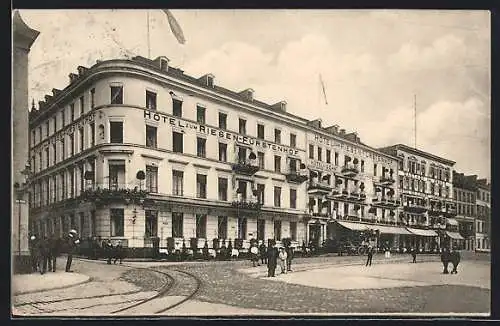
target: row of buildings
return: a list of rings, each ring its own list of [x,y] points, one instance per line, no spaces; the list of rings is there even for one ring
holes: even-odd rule
[[[69,85],[63,90],[55,89],[29,113],[30,231],[42,235],[63,234],[73,227],[84,237],[120,240],[128,247],[149,248],[158,237],[161,247],[197,244],[201,248],[207,240],[210,247],[230,240],[248,249],[250,239],[264,240],[290,238],[296,247],[308,242],[320,246],[328,239],[338,239],[340,234],[376,231],[378,241],[398,250],[415,246],[426,252],[456,245],[468,250],[489,250],[490,228],[490,189],[486,181],[456,173],[453,161],[401,144],[383,148],[373,148],[363,143],[355,132],[347,132],[336,125],[325,127],[320,119],[310,121],[289,113],[285,101],[270,105],[257,100],[252,89],[232,91],[218,85],[212,73],[196,79],[171,66],[165,57],[150,60],[141,56],[127,60],[99,61],[90,68],[79,66],[76,73],[69,74]]]

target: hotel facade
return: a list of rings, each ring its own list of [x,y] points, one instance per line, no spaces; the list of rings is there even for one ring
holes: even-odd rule
[[[270,105],[256,100],[252,89],[234,92],[215,84],[215,78],[211,73],[196,79],[169,65],[169,60],[163,56],[153,60],[136,57],[129,60],[98,61],[92,68],[78,67],[78,74],[69,74],[70,84],[63,90],[55,90],[30,111],[30,154],[32,171],[30,199],[30,231],[45,235],[62,235],[73,227],[84,237],[120,240],[129,248],[150,248],[156,240],[160,248],[202,247],[207,243],[210,248],[225,245],[247,249],[251,239],[267,241],[272,238],[279,243],[285,238],[291,238],[294,248],[309,242],[321,247],[325,240],[339,238],[339,231],[378,231],[380,241],[394,248],[410,245],[408,238],[425,232],[431,221],[408,224],[403,220],[400,193],[408,192],[401,185],[403,157],[364,145],[355,133],[347,133],[337,126],[323,127],[320,120],[309,121],[286,112],[286,101]],[[442,202],[451,198],[451,179],[443,179],[441,196]]]
[[[459,232],[464,239],[465,240],[459,242],[459,248],[463,250],[474,251],[476,240],[475,242],[476,219],[477,213],[476,204],[477,182],[477,175],[466,175],[453,171],[454,200],[456,201],[457,214],[456,218],[459,224]]]

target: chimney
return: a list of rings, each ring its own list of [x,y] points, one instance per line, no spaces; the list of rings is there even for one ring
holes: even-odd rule
[[[81,76],[89,69],[87,68],[82,66],[78,66],[77,69],[79,77],[80,76]]]
[[[240,92],[239,95],[245,98],[245,99],[249,101],[253,101],[254,94],[254,90],[250,88],[249,88]]]
[[[286,103],[287,105],[286,101],[281,101],[277,103],[272,105],[271,107],[272,109],[284,112],[286,112]]]
[[[73,83],[77,78],[78,80],[78,75],[73,73],[70,73],[69,75],[70,83]]]

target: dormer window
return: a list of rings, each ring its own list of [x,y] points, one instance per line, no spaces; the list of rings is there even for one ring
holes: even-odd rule
[[[208,87],[212,87],[213,89],[214,85],[214,77],[210,75],[208,75],[207,78],[207,85]]]
[[[160,61],[160,70],[163,71],[168,71],[168,60],[165,58],[161,58]]]
[[[286,111],[286,102],[281,102],[280,104],[280,108],[282,111]]]

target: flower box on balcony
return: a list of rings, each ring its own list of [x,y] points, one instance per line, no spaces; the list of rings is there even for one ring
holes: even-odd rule
[[[235,201],[234,201],[231,203],[232,207],[241,209],[256,210],[260,210],[261,208],[261,204],[257,202],[236,201]]]
[[[232,170],[238,173],[246,175],[252,175],[259,171],[259,166],[254,164],[250,164],[245,162],[237,162],[239,163],[234,163],[232,166]]]
[[[302,175],[295,172],[291,172],[286,175],[286,178],[288,182],[300,184],[308,180],[308,176],[306,175]]]

